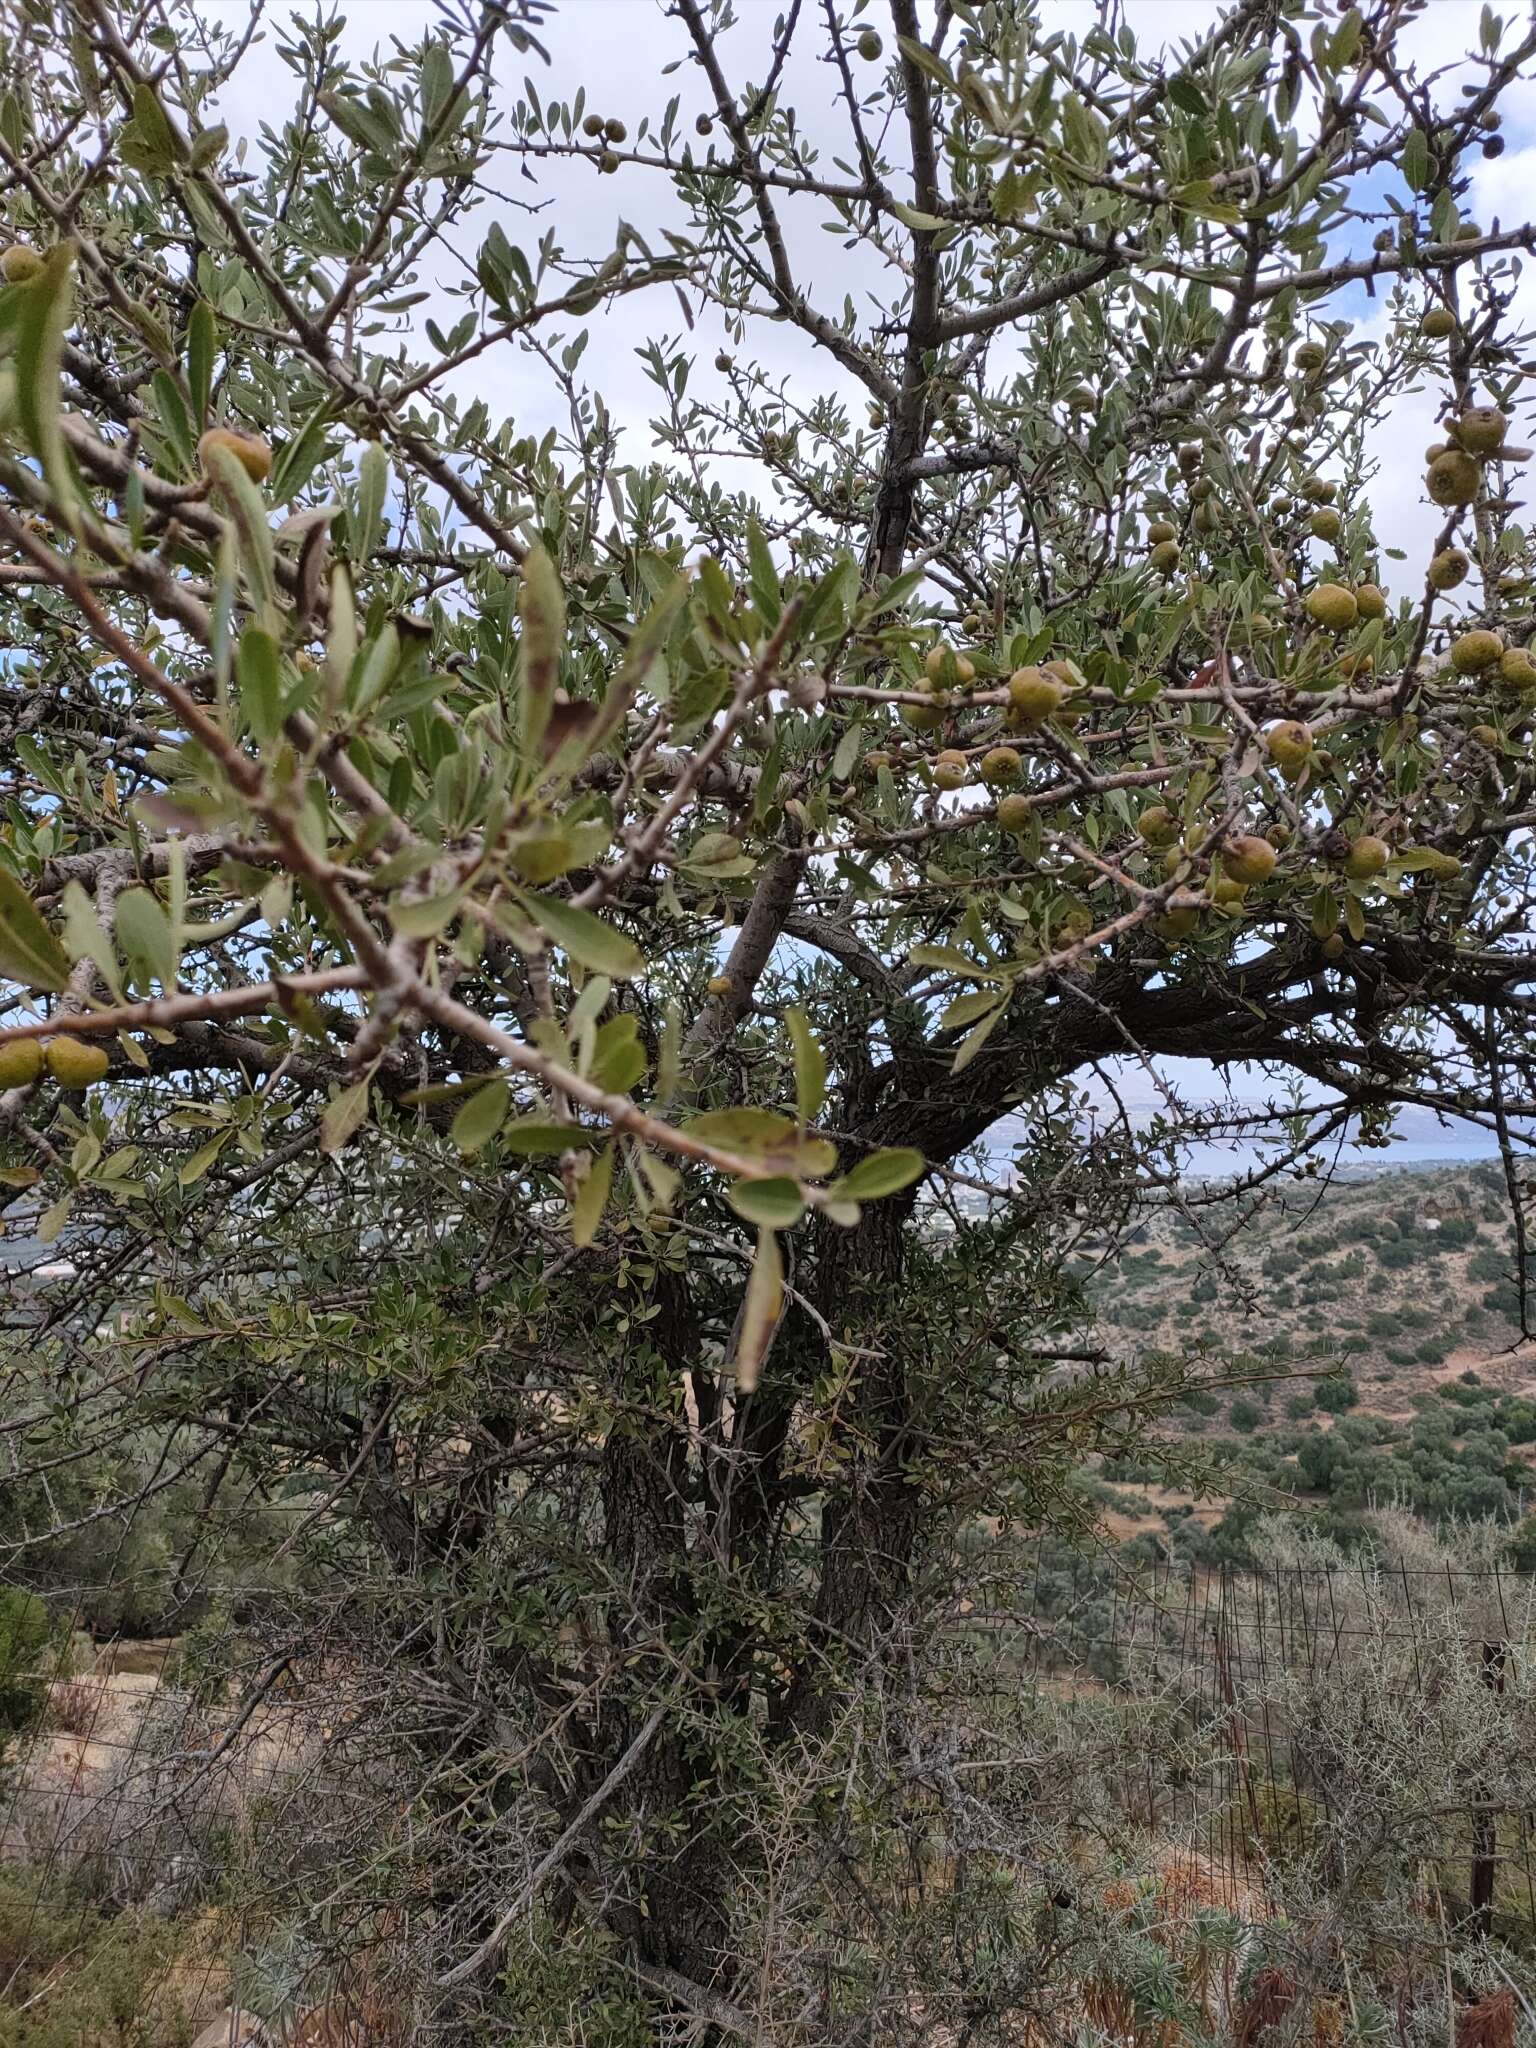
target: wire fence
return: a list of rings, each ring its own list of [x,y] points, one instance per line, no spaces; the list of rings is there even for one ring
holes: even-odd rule
[[[1186,1844],[1218,1882],[1214,1903],[1240,1915],[1262,1886],[1267,1867],[1290,1855],[1310,1856],[1321,1881],[1334,1882],[1357,1850],[1370,1771],[1430,1779],[1435,1756],[1433,1864],[1449,1944],[1495,1942],[1536,1956],[1536,1749],[1519,1750],[1536,1702],[1536,1575],[1494,1570],[1293,1566],[1199,1571],[1159,1562],[1128,1573],[1098,1560],[1063,1566],[1041,1551],[1030,1573],[977,1582],[955,1610],[953,1644],[973,1684],[996,1697],[1054,1699],[1064,1728],[1080,1704],[1127,1709],[1127,1735],[1103,1766],[1114,1808],[1143,1836]],[[209,1895],[230,1840],[334,1825],[313,1800],[336,1742],[368,1707],[346,1669],[264,1658],[222,1689],[183,1683],[175,1646],[103,1645],[90,1667],[36,1674],[49,1688],[43,1715],[0,1765],[0,1861],[50,1879],[66,1873],[89,1899],[149,1903],[168,1916]],[[1370,1744],[1389,1724],[1395,1749],[1383,1760]]]
[[[1021,1600],[967,1600],[963,1622],[996,1687],[1054,1686],[1077,1698],[1088,1692],[1159,1704],[1158,1730],[1180,1725],[1199,1737],[1191,1767],[1181,1773],[1150,1746],[1128,1745],[1118,1769],[1118,1803],[1142,1828],[1196,1844],[1207,1867],[1225,1874],[1234,1900],[1251,1892],[1257,1865],[1306,1838],[1326,1864],[1331,1840],[1341,1858],[1360,1825],[1360,1787],[1321,1703],[1364,1718],[1371,1701],[1396,1694],[1403,1725],[1420,1730],[1420,1764],[1463,1748],[1469,1684],[1483,1695],[1489,1724],[1526,1728],[1536,1696],[1536,1574],[1492,1568],[1304,1564],[1195,1570],[1165,1561],[1107,1573],[1102,1560],[1049,1567],[1042,1552]],[[1471,1769],[1439,1818],[1446,1853],[1435,1859],[1450,1888],[1460,1936],[1536,1940],[1536,1753],[1495,1782]]]

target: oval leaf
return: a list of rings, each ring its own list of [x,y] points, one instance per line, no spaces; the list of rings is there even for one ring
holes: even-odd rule
[[[55,992],[65,988],[70,965],[60,945],[17,879],[0,869],[0,974],[24,987]]]

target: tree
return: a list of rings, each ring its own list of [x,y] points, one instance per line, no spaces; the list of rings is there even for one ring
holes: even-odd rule
[[[281,1498],[308,1592],[250,1620],[283,1655],[316,1635],[377,1674],[368,1728],[408,1762],[423,1825],[359,1850],[358,1902],[395,1887],[440,2004],[487,1997],[533,1904],[557,1919],[572,1972],[640,2027],[672,2006],[742,2037],[852,2039],[922,1994],[956,1998],[975,1957],[895,1910],[892,1831],[922,1805],[969,1812],[922,1710],[955,1672],[937,1652],[979,1530],[1070,1520],[1069,1471],[1095,1446],[1123,1454],[1202,1370],[1173,1357],[1134,1376],[1079,1357],[1067,1260],[1173,1178],[1181,1143],[1230,1128],[1271,1142],[1253,1185],[1304,1169],[1350,1126],[1376,1144],[1402,1104],[1445,1110],[1494,1130],[1509,1164],[1530,1106],[1531,545],[1515,517],[1524,365],[1515,262],[1534,230],[1468,219],[1470,180],[1536,47],[1491,19],[1459,76],[1422,75],[1398,4],[1325,17],[1239,1],[1189,50],[1147,52],[1109,15],[1080,40],[1048,34],[1023,5],[780,20],[679,0],[667,21],[686,90],[631,135],[563,76],[508,99],[496,67],[540,57],[533,8],[448,8],[427,34],[354,65],[325,21],[284,28],[295,105],[240,145],[214,117],[250,46],[168,0],[145,14],[7,3],[0,149],[15,240],[3,267],[6,824],[0,886],[4,1175],[10,1208],[75,1269],[41,1290],[10,1372],[38,1459],[137,1446],[132,1514],[191,1473],[205,1486],[198,1530],[164,1572],[166,1625],[187,1614],[226,1515]],[[1373,431],[1422,384],[1444,422],[1425,482],[1440,528],[1394,589],[1368,496]],[[654,232],[540,214],[521,248],[505,186],[576,164],[676,209]],[[651,453],[583,381],[586,338],[618,303],[650,326]],[[1164,1054],[1272,1070],[1271,1111],[1191,1108],[1155,1064]],[[545,374],[570,423],[540,435],[492,410],[504,364]],[[842,132],[792,111],[784,84],[815,47]],[[859,289],[819,296],[805,250],[830,226]],[[1139,1124],[1116,1092],[1120,1064],[1143,1065],[1159,1107]],[[752,356],[786,330],[809,351],[787,372]]]

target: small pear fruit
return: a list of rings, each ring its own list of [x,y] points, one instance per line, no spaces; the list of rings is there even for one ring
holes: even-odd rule
[[[1486,629],[1475,629],[1456,637],[1449,650],[1452,667],[1460,674],[1475,674],[1492,667],[1499,662],[1505,650],[1500,635]]]
[[[1168,846],[1178,839],[1180,831],[1179,823],[1166,807],[1153,804],[1142,812],[1138,821],[1138,831],[1144,843],[1151,847],[1158,848]]]
[[[1366,834],[1355,839],[1351,844],[1344,863],[1346,873],[1353,879],[1362,880],[1371,878],[1383,870],[1391,857],[1387,843],[1377,836]]]
[[[1017,669],[1010,678],[1008,688],[1011,707],[1027,722],[1038,723],[1054,714],[1069,693],[1065,684],[1049,674],[1042,667],[1028,666]]]
[[[1276,849],[1266,839],[1253,834],[1244,834],[1227,841],[1222,851],[1222,863],[1225,874],[1233,882],[1245,886],[1265,882],[1274,870],[1277,859]]]
[[[1304,607],[1309,617],[1317,624],[1332,632],[1341,633],[1353,627],[1358,621],[1358,607],[1353,591],[1337,583],[1323,583],[1307,595]]]
[[[0,252],[0,276],[8,283],[25,283],[42,273],[46,260],[38,251],[25,244],[17,243]]]
[[[1428,571],[1428,581],[1435,590],[1445,592],[1457,587],[1466,577],[1470,568],[1470,559],[1460,548],[1447,548],[1438,552],[1431,560]]]
[[[1433,503],[1444,508],[1466,506],[1475,499],[1482,474],[1481,465],[1477,458],[1464,450],[1452,448],[1432,462],[1426,474],[1426,490]]]
[[[1457,437],[1462,448],[1476,455],[1493,455],[1503,446],[1509,427],[1509,420],[1497,407],[1484,405],[1471,408],[1462,414],[1456,422]]]
[[[29,1038],[16,1040],[0,1045],[0,1091],[31,1085],[40,1078],[44,1068],[44,1051],[38,1040]]]
[[[204,432],[198,443],[199,461],[205,475],[213,476],[212,459],[216,451],[222,451],[235,459],[254,483],[261,484],[271,471],[272,452],[268,443],[260,437],[230,428],[214,427]]]
[[[1306,764],[1312,753],[1313,741],[1310,729],[1304,722],[1297,720],[1285,720],[1268,729],[1264,736],[1267,749],[1273,762],[1288,776],[1298,773]]]
[[[108,1071],[110,1063],[108,1052],[101,1045],[66,1036],[50,1039],[46,1048],[46,1065],[54,1079],[67,1089],[83,1089],[102,1079]]]

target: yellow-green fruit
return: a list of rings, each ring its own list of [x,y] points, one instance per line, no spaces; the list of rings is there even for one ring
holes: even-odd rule
[[[1455,333],[1458,325],[1455,315],[1446,307],[1432,307],[1425,314],[1421,322],[1421,333],[1430,338],[1445,338]]]
[[[882,750],[874,750],[863,757],[862,768],[871,778],[876,777],[882,769],[889,769],[892,765],[892,755]]]
[[[1011,705],[1023,718],[1031,722],[1038,722],[1051,716],[1059,707],[1068,694],[1066,685],[1047,673],[1043,667],[1027,666],[1015,671],[1010,678],[1008,688]]]
[[[1289,827],[1281,823],[1276,823],[1268,828],[1264,836],[1276,850],[1284,850],[1291,842],[1292,835]]]
[[[1365,619],[1380,619],[1386,615],[1387,605],[1385,597],[1379,586],[1372,583],[1363,583],[1356,586],[1354,593],[1359,615]]]
[[[0,1045],[0,1091],[30,1085],[41,1077],[44,1065],[43,1047],[36,1039],[23,1039]]]
[[[1308,372],[1314,371],[1322,367],[1326,359],[1326,352],[1323,346],[1315,342],[1305,342],[1296,349],[1293,360],[1296,367],[1300,370]]]
[[[1326,938],[1322,945],[1322,951],[1325,958],[1331,961],[1341,958],[1345,950],[1345,943],[1342,935],[1335,931]]]
[[[1016,792],[1003,797],[997,805],[996,820],[999,827],[1005,832],[1015,836],[1022,836],[1029,828],[1033,808],[1027,796]]]
[[[1298,487],[1300,495],[1309,502],[1319,505],[1327,505],[1337,496],[1337,486],[1316,475],[1310,475],[1302,480]]]
[[[54,1079],[68,1089],[83,1089],[102,1079],[109,1069],[109,1056],[102,1046],[65,1036],[49,1040],[46,1050],[46,1064]]]
[[[1455,507],[1470,504],[1476,496],[1482,473],[1481,465],[1475,456],[1461,449],[1450,449],[1431,464],[1426,475],[1426,489],[1432,501],[1440,507]]]
[[[900,717],[913,730],[926,732],[938,729],[944,721],[945,713],[942,705],[930,702],[925,704],[903,703],[900,707]]]
[[[1179,836],[1179,823],[1170,811],[1161,805],[1148,806],[1141,814],[1137,824],[1140,836],[1149,847],[1163,847],[1172,844]]]
[[[1096,404],[1096,397],[1091,388],[1085,385],[1078,385],[1067,394],[1066,402],[1070,409],[1081,411],[1091,410]]]
[[[1447,548],[1439,552],[1432,558],[1428,571],[1428,580],[1432,588],[1438,591],[1448,591],[1458,586],[1466,577],[1470,568],[1470,560],[1464,551],[1456,548]]]
[[[1353,627],[1358,621],[1358,607],[1353,592],[1344,586],[1334,583],[1326,583],[1318,586],[1307,596],[1304,607],[1309,617],[1317,624],[1333,632],[1344,632]]]
[[[39,252],[25,244],[15,244],[6,248],[0,255],[0,273],[8,283],[20,283],[28,281],[40,274],[45,266],[45,260]]]
[[[1479,455],[1495,454],[1503,445],[1508,431],[1509,421],[1498,408],[1491,406],[1477,406],[1463,413],[1456,422],[1457,437],[1463,449]]]
[[[1181,446],[1177,452],[1177,462],[1180,469],[1187,473],[1193,473],[1201,468],[1203,461],[1203,453],[1199,444],[1189,443]]]
[[[725,975],[717,975],[709,978],[706,985],[706,992],[711,996],[721,996],[729,993],[731,988],[731,982],[729,977]]]
[[[859,35],[856,45],[859,56],[865,61],[872,62],[879,59],[883,51],[883,43],[879,33],[872,28],[866,27]]]
[[[1151,548],[1148,558],[1150,566],[1159,573],[1167,575],[1171,574],[1178,568],[1181,557],[1179,548],[1176,541],[1169,540],[1157,543]]]
[[[1251,833],[1230,839],[1223,848],[1222,861],[1224,872],[1234,882],[1244,886],[1265,882],[1273,871],[1277,861],[1276,849],[1265,839]]]
[[[1246,895],[1246,884],[1213,874],[1208,886],[1211,899],[1217,906],[1229,906],[1242,902]]]
[[[981,780],[990,787],[1005,787],[1018,781],[1022,771],[1021,759],[1016,750],[1010,747],[1001,746],[990,749],[983,757],[980,764]]]
[[[1520,647],[1505,649],[1499,657],[1498,670],[1500,681],[1522,691],[1536,690],[1536,664],[1529,649]]]
[[[1443,440],[1432,444],[1426,448],[1424,458],[1426,465],[1432,464],[1449,450],[1451,444]]]
[[[1306,763],[1312,751],[1313,741],[1310,729],[1304,722],[1297,720],[1284,720],[1269,729],[1264,737],[1271,759],[1287,774],[1298,772]]]
[[[1193,516],[1193,523],[1197,531],[1207,533],[1215,531],[1220,526],[1220,513],[1219,508],[1214,501],[1207,499],[1196,504]],[[1336,520],[1338,515],[1331,515]]]
[[[1190,935],[1197,927],[1199,915],[1198,910],[1191,906],[1179,905],[1169,909],[1156,920],[1156,929],[1159,935],[1167,939],[1178,939]]]
[[[950,791],[964,787],[968,779],[968,766],[966,756],[957,750],[946,750],[937,756],[933,769],[933,780],[940,789]]]
[[[593,113],[586,116],[582,124],[583,133],[589,137],[594,138],[604,135],[604,120],[602,116]]]
[[[212,474],[211,463],[215,451],[223,451],[235,459],[255,483],[262,483],[270,472],[272,460],[271,448],[264,439],[232,429],[215,427],[208,430],[201,436],[198,445],[199,460],[205,474]]]
[[[1175,542],[1177,538],[1177,528],[1168,520],[1154,520],[1148,524],[1146,536],[1149,546],[1155,546],[1169,542]]]
[[[1486,629],[1477,629],[1461,635],[1452,643],[1450,650],[1451,664],[1458,673],[1469,674],[1481,672],[1499,662],[1504,650],[1502,641],[1497,634]]]
[[[1347,875],[1355,879],[1368,879],[1381,872],[1390,858],[1390,849],[1385,841],[1373,835],[1363,835],[1352,842],[1344,864]]]
[[[947,644],[940,642],[926,652],[924,659],[925,672],[930,680],[937,681],[942,679],[948,666],[955,658]]]
[[[1483,747],[1491,749],[1498,744],[1499,736],[1497,729],[1488,724],[1479,724],[1470,729],[1470,738]]]
[[[1313,536],[1319,539],[1330,542],[1337,540],[1342,532],[1342,519],[1338,512],[1329,508],[1323,508],[1314,513],[1309,520],[1309,529]]]

